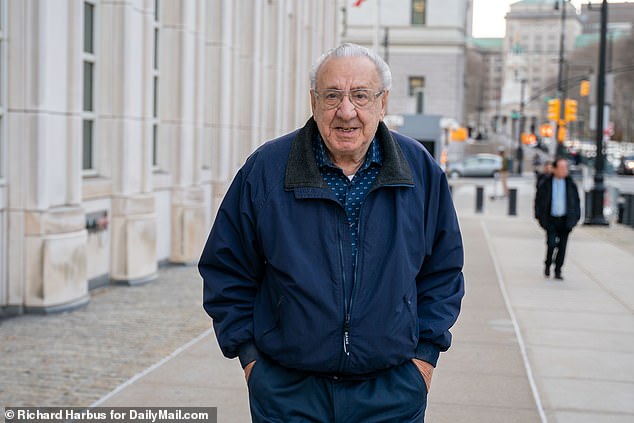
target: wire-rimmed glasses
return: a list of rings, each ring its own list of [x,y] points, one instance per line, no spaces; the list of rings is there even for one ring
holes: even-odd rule
[[[349,100],[356,108],[361,109],[368,107],[374,103],[377,98],[381,96],[384,92],[383,90],[377,92],[371,89],[357,89],[349,90],[328,89],[320,91],[314,91],[316,97],[326,109],[333,109],[338,107],[342,102],[344,97],[348,96]]]

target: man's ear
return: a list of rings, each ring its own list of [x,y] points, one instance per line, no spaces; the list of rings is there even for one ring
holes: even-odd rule
[[[312,113],[313,115],[315,114],[316,104],[316,100],[315,93],[313,89],[310,90],[311,104]]]
[[[381,115],[381,119],[382,121],[387,112],[387,108],[389,92],[388,90],[385,90],[384,94],[381,97],[381,104],[382,110]]]

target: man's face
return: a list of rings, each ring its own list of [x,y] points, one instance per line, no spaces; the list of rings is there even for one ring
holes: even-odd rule
[[[317,95],[311,90],[311,102],[313,114],[320,133],[328,149],[335,157],[342,156],[351,156],[357,158],[365,154],[386,111],[388,91],[375,98],[374,95],[382,90],[380,76],[374,63],[367,57],[328,58],[322,65],[317,75],[316,82]],[[358,89],[368,89],[372,94],[372,100],[367,106],[360,108],[355,106],[347,95],[343,97],[341,104],[335,108],[328,109],[320,95],[326,89],[333,89],[346,91]]]
[[[553,168],[553,173],[555,177],[560,179],[564,178],[568,175],[567,162],[564,160],[558,160],[556,164],[556,167]]]

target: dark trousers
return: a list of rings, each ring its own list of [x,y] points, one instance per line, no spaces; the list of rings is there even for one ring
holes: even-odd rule
[[[561,269],[563,265],[565,256],[568,236],[570,232],[566,227],[566,216],[560,217],[550,217],[547,233],[547,250],[545,262],[546,267],[550,268],[554,260],[555,266],[555,275],[561,274]]]
[[[330,423],[376,423],[380,422],[423,423],[426,406],[427,391],[424,379],[414,364],[410,361],[371,378],[354,380],[314,375],[282,367],[270,360],[260,358],[253,367],[248,384],[252,421],[258,423],[293,423],[297,422]]]

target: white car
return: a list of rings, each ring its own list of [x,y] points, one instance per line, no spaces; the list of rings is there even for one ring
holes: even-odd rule
[[[482,153],[467,157],[463,161],[449,164],[447,168],[447,174],[453,178],[465,176],[484,177],[493,177],[497,176],[502,168],[502,157],[498,155]]]

